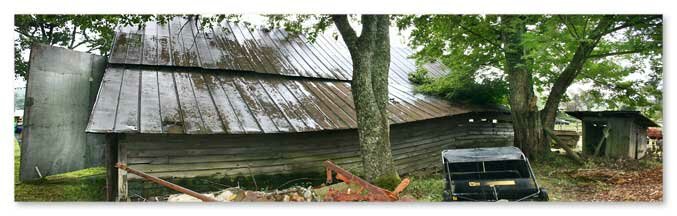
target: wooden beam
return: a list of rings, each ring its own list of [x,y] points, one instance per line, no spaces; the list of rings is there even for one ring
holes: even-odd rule
[[[123,170],[118,170],[117,173],[118,173],[117,178],[117,197],[116,201],[127,201],[129,200],[128,191],[127,171]],[[122,141],[124,142],[118,142],[117,155],[118,156],[117,161],[118,163],[127,164],[127,153],[126,142]],[[121,137],[123,140],[125,135],[121,135],[124,137]]]
[[[104,151],[105,163],[104,163],[106,171],[106,197],[107,201],[115,201],[117,197],[118,175],[117,169],[114,166],[117,161],[118,145],[117,139],[117,135],[107,135],[105,144],[106,144]]]

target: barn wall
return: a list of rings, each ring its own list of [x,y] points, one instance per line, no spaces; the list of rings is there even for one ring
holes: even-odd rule
[[[218,177],[287,174],[298,172],[323,172],[322,161],[330,160],[353,171],[360,165],[359,146],[355,129],[317,132],[280,134],[234,135],[137,135],[129,134],[119,138],[121,149],[126,149],[126,158],[120,158],[121,161],[126,161],[130,167],[143,171],[155,176],[166,178],[172,177],[187,178],[202,176]],[[469,123],[466,115],[461,118],[443,118],[391,126],[391,142],[394,158],[401,175],[420,169],[440,169],[440,153],[443,149],[476,147],[511,146],[513,141],[512,124],[505,122],[491,123],[491,119],[476,119]],[[137,175],[129,175],[128,179],[138,179]]]

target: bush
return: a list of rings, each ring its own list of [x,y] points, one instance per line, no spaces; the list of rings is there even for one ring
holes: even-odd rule
[[[492,105],[507,104],[508,88],[507,84],[503,80],[497,79],[484,79],[477,83],[474,77],[474,73],[466,72],[453,72],[446,76],[432,80],[425,76],[425,70],[418,70],[417,72],[410,74],[409,79],[413,82],[420,85],[416,89],[420,92],[426,94],[439,96],[449,101],[457,103],[465,103],[479,105]]]

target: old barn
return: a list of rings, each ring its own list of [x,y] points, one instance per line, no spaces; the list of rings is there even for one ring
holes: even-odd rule
[[[226,23],[223,28],[200,30],[193,23],[177,18],[167,24],[149,23],[143,29],[128,28],[118,31],[86,129],[87,133],[108,134],[107,156],[109,165],[118,161],[155,176],[171,179],[202,177],[224,178],[235,176],[271,175],[300,172],[321,172],[323,160],[332,160],[345,167],[360,165],[354,105],[351,94],[352,65],[348,51],[341,40],[322,35],[312,42],[302,35],[294,36],[281,29],[262,29],[235,23]],[[393,154],[400,174],[422,169],[439,167],[441,149],[512,145],[513,137],[508,113],[490,108],[451,103],[432,97],[416,93],[407,76],[416,70],[415,60],[408,58],[413,52],[406,48],[392,47],[389,80],[390,103],[387,108],[391,123],[391,138]],[[119,199],[127,199],[130,189],[143,196],[143,189],[127,184],[140,177],[111,169],[109,183],[116,182]],[[433,76],[442,76],[450,71],[437,62],[421,65]]]

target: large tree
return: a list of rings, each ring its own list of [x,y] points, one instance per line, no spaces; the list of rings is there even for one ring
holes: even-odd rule
[[[268,15],[268,21],[274,27],[284,26],[288,31],[299,33],[307,33],[311,39],[325,31],[332,22],[340,34],[343,42],[347,46],[353,65],[351,88],[356,111],[358,136],[360,145],[362,162],[365,178],[383,187],[394,187],[400,180],[392,157],[389,132],[389,122],[386,110],[388,102],[388,76],[390,61],[390,41],[389,37],[390,15],[361,15],[359,19],[359,36],[350,21],[358,21],[357,16],[345,15]],[[313,23],[305,27],[303,23]]]
[[[401,28],[413,27],[411,37],[411,45],[422,49],[415,56],[421,60],[438,59],[452,68],[452,72],[471,73],[496,69],[503,71],[503,79],[509,83],[509,104],[513,114],[515,134],[515,144],[531,156],[549,152],[547,144],[550,137],[544,131],[552,131],[560,102],[566,99],[566,91],[576,80],[591,84],[593,91],[598,91],[600,97],[615,95],[614,99],[636,105],[647,105],[660,102],[662,38],[662,17],[649,15],[532,15],[525,16],[511,15],[424,15],[422,16],[404,16],[397,22]],[[651,78],[642,84],[628,83],[627,77],[632,73],[647,74]],[[547,96],[542,110],[538,110],[538,94]],[[648,64],[652,69],[640,73]]]

